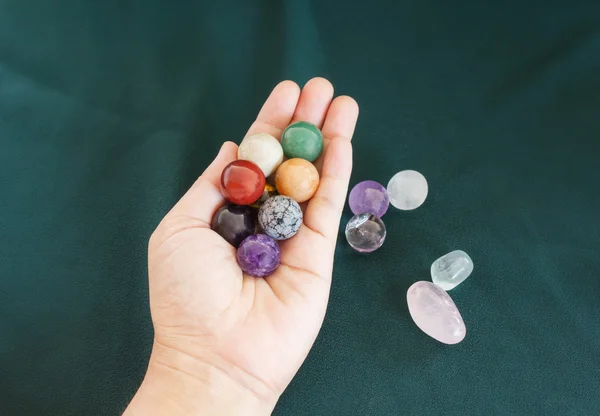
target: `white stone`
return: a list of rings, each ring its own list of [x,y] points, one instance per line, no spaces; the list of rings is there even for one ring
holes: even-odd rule
[[[417,208],[423,204],[427,197],[428,193],[428,183],[424,176],[419,172],[412,170],[406,170],[397,173],[391,178],[387,186],[387,190],[390,203],[396,208],[402,210],[412,210]]]
[[[460,313],[448,293],[435,284],[425,281],[420,281],[413,284],[407,291],[407,301],[410,314],[416,325],[424,332],[431,337],[445,344],[455,344],[461,342],[464,338],[466,334],[466,328]]]
[[[267,178],[275,172],[284,159],[284,155],[282,147],[279,141],[274,137],[265,133],[258,133],[245,137],[242,141],[238,149],[238,159],[250,161],[257,164]]]
[[[473,262],[469,255],[463,251],[459,250],[455,250],[441,257],[432,263],[431,270],[432,281],[446,291],[453,289],[469,277],[472,272],[474,267]]]

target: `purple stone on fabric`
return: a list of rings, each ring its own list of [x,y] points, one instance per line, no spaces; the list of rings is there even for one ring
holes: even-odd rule
[[[371,213],[381,218],[387,211],[389,206],[389,200],[386,188],[377,182],[369,180],[363,181],[354,186],[349,195],[349,205],[352,212],[356,215],[363,213]]]
[[[280,263],[280,250],[278,245],[274,239],[264,234],[256,234],[248,237],[241,243],[237,251],[237,260],[239,265],[246,274],[256,277],[266,277],[276,270]]]

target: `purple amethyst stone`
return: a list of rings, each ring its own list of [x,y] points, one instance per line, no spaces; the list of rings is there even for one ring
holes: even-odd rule
[[[264,234],[256,234],[248,237],[239,245],[237,252],[237,261],[243,271],[250,276],[259,277],[265,277],[271,274],[280,265],[280,250],[278,245],[274,239]]]
[[[387,211],[389,206],[389,200],[386,188],[377,182],[369,180],[358,183],[358,184],[353,187],[349,195],[349,205],[352,212],[356,215],[363,213],[371,213],[381,218]]]

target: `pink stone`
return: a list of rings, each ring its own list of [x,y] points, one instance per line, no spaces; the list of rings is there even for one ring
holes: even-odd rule
[[[445,344],[455,344],[461,342],[464,338],[466,334],[466,328],[460,313],[448,293],[435,284],[425,281],[420,281],[413,284],[407,291],[407,301],[410,314],[416,325],[424,332],[431,337]]]

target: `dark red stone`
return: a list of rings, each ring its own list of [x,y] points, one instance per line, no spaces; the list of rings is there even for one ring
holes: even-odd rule
[[[228,201],[234,204],[241,205],[250,205],[257,201],[262,195],[265,187],[266,181],[265,177],[261,169],[255,164],[251,162],[243,160],[236,160],[225,167],[221,176],[221,192]]]

